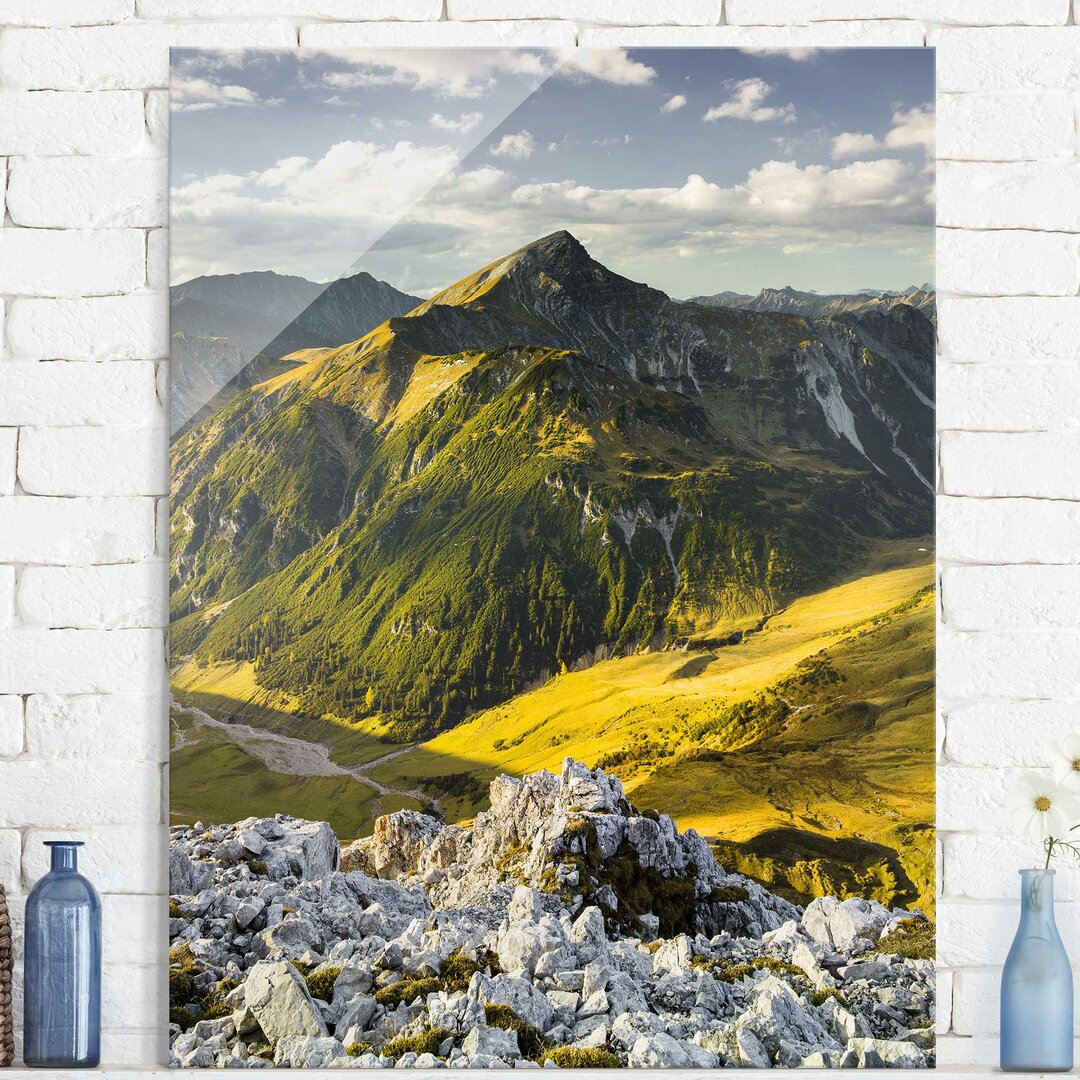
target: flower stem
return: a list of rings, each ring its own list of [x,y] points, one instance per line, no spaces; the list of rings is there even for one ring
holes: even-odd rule
[[[1048,869],[1049,867],[1055,844],[1055,839],[1051,837],[1046,840],[1046,861],[1044,865],[1044,869]]]

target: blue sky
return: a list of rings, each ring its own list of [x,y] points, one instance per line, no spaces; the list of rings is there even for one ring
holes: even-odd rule
[[[526,242],[566,227],[610,268],[678,296],[785,285],[828,291],[900,287],[932,279],[933,52],[922,49],[854,49],[751,52],[732,49],[528,50],[207,51],[173,50],[172,129],[173,281],[201,274],[270,269],[323,281],[362,269],[411,292],[425,296]]]

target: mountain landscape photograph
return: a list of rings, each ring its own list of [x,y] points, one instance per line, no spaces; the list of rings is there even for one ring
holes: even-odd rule
[[[178,1066],[931,1067],[934,1063],[934,518],[933,51],[920,49],[654,49],[172,50],[170,671],[170,1046]]]

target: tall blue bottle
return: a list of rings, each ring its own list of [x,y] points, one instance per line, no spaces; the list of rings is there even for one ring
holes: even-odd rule
[[[1021,870],[1021,913],[1019,926],[1004,966],[1001,984],[1000,1017],[1000,1065],[1006,1071],[1069,1071],[1073,1063],[1073,991],[1071,967],[1055,923],[1053,882],[1055,871],[1051,869]]]
[[[99,899],[92,885],[77,870],[78,842],[56,841],[45,844],[51,848],[51,870],[32,889],[26,908],[24,979],[25,997],[24,1020],[24,1059],[26,1066],[59,1068],[96,1067],[100,1059],[101,920]]]

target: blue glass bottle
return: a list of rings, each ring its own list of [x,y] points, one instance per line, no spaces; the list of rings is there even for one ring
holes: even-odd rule
[[[1000,1066],[1005,1071],[1069,1071],[1073,1063],[1073,991],[1071,967],[1055,923],[1053,883],[1055,871],[1051,869],[1021,869],[1021,913],[1019,926],[1002,972],[1000,1010]]]
[[[45,844],[51,848],[51,870],[31,890],[26,909],[24,980],[24,1059],[26,1066],[60,1068],[95,1067],[100,1061],[101,916],[99,899],[92,885],[77,870],[77,850],[82,843],[56,840]]]

